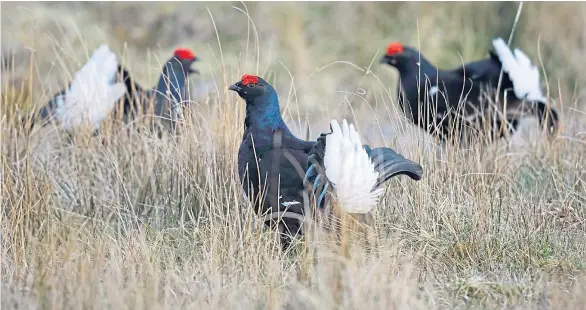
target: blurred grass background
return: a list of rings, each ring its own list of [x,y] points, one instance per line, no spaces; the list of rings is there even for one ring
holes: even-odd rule
[[[508,39],[519,3],[515,2],[444,3],[430,2],[281,2],[277,3],[251,2],[244,5],[239,2],[160,2],[87,2],[83,3],[59,2],[8,2],[2,4],[2,53],[5,58],[15,57],[15,74],[10,77],[20,82],[29,75],[31,60],[35,60],[33,95],[40,96],[49,90],[55,92],[70,78],[62,72],[76,70],[99,44],[107,42],[144,85],[154,85],[163,61],[169,58],[175,48],[181,46],[192,48],[203,60],[199,81],[210,81],[221,71],[219,41],[222,47],[222,55],[228,70],[256,70],[257,53],[254,34],[250,33],[248,17],[234,6],[248,12],[258,31],[259,74],[266,76],[273,75],[279,91],[287,91],[290,85],[289,71],[295,79],[299,104],[307,108],[318,108],[323,98],[340,101],[333,92],[373,86],[372,76],[363,72],[368,67],[381,78],[383,85],[395,92],[397,75],[392,69],[378,64],[378,59],[390,41],[400,41],[419,48],[430,61],[441,68],[450,68],[466,62],[486,57],[493,37],[500,36]],[[521,48],[537,63],[540,55],[554,96],[573,103],[581,94],[579,90],[585,79],[582,59],[584,55],[586,26],[583,16],[586,6],[580,2],[525,3],[512,45]],[[320,70],[336,61],[355,63],[359,70],[347,64],[339,63]]]
[[[2,123],[2,308],[28,309],[175,309],[179,308],[262,309],[454,309],[483,308],[538,309],[581,308],[586,303],[585,246],[586,161],[583,90],[585,80],[586,4],[578,2],[525,2],[511,46],[523,49],[534,62],[541,62],[555,106],[562,114],[562,137],[548,145],[538,133],[524,146],[513,148],[500,144],[464,150],[444,149],[437,158],[434,148],[422,148],[415,145],[426,137],[405,121],[394,104],[398,73],[377,62],[391,40],[418,47],[431,62],[443,69],[486,57],[493,36],[508,38],[520,3],[509,2],[1,2],[2,84],[1,108],[4,116],[16,107],[25,110],[45,104],[50,96],[65,86],[95,48],[106,42],[144,87],[155,85],[162,65],[177,47],[191,48],[203,60],[196,65],[202,74],[191,79],[195,115],[181,138],[160,140],[147,133],[105,136],[107,146],[92,140],[71,145],[42,132],[29,137],[4,119]],[[380,145],[380,134],[373,129],[375,122],[391,123],[389,140],[383,142],[424,165],[425,179],[417,183],[403,179],[391,181],[378,212],[377,225],[381,246],[373,256],[358,247],[342,269],[346,282],[341,296],[333,288],[335,269],[330,251],[317,243],[300,256],[316,262],[308,268],[298,256],[279,255],[269,237],[249,228],[250,213],[234,171],[242,129],[243,103],[225,90],[245,72],[265,76],[278,90],[282,108],[290,123],[309,121],[311,140],[328,128],[329,118],[356,115],[366,142]],[[308,273],[308,279],[298,278],[299,269]],[[305,134],[301,123],[296,132]]]

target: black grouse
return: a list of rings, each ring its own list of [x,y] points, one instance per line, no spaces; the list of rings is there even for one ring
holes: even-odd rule
[[[238,172],[246,195],[255,206],[256,211],[259,215],[266,216],[264,223],[272,227],[277,226],[281,232],[281,245],[285,249],[289,246],[292,237],[301,232],[300,216],[304,216],[304,179],[316,180],[315,166],[308,167],[309,156],[316,153],[325,154],[325,169],[334,188],[340,188],[345,195],[339,197],[351,212],[361,209],[360,204],[370,207],[376,199],[366,199],[372,191],[378,196],[378,186],[393,176],[404,174],[418,181],[422,174],[421,166],[401,156],[389,148],[383,147],[372,150],[367,146],[357,148],[347,145],[350,136],[347,124],[344,122],[346,130],[341,138],[338,130],[327,136],[336,138],[327,141],[329,148],[325,148],[325,141],[318,145],[315,141],[305,141],[294,136],[281,117],[278,97],[274,88],[260,77],[245,74],[241,80],[228,88],[236,92],[246,103],[246,111],[244,123],[244,132],[238,154]],[[352,140],[360,145],[360,141],[352,126]],[[286,212],[294,217],[284,217],[277,219],[273,216],[281,216]],[[374,166],[369,160],[376,160]],[[332,121],[333,129],[337,123]]]
[[[386,53],[380,61],[397,68],[400,74],[399,93],[399,105],[407,117],[427,131],[445,140],[456,130],[462,139],[462,133],[486,129],[491,137],[501,137],[516,130],[522,117],[529,115],[536,116],[542,126],[547,128],[552,137],[557,131],[559,126],[557,110],[549,106],[541,91],[538,69],[532,65],[528,57],[519,49],[512,53],[502,38],[493,39],[494,50],[489,52],[490,58],[473,62],[452,70],[438,70],[416,49],[397,42],[389,44]],[[487,94],[493,98],[498,86],[501,69],[503,73],[498,96],[497,105],[491,104],[496,100],[488,101]],[[503,125],[510,125],[509,130]]]
[[[145,90],[133,80],[127,70],[118,63],[116,55],[104,44],[97,49],[88,61],[75,75],[69,86],[56,94],[38,113],[38,118],[43,120],[43,125],[56,121],[63,129],[70,131],[83,124],[89,124],[97,133],[101,122],[113,112],[120,98],[124,99],[123,107],[124,119],[127,121],[135,117],[138,105],[142,105],[143,111],[147,111],[148,105],[154,98],[154,115],[174,120],[180,110],[180,104],[186,97],[186,83],[188,76],[192,73],[197,73],[197,70],[191,68],[191,64],[198,60],[189,49],[177,49],[173,57],[165,63],[156,88]],[[34,117],[30,125],[34,125]]]
[[[199,74],[198,70],[191,67],[193,63],[200,60],[190,49],[180,48],[175,50],[174,54],[164,65],[156,87],[156,88],[146,90],[133,79],[127,69],[119,64],[119,70],[128,91],[124,98],[123,109],[123,114],[126,121],[135,118],[140,109],[147,111],[150,104],[154,99],[154,115],[170,121],[171,128],[174,128],[176,119],[181,115],[183,103],[188,100],[187,87],[186,83],[190,75],[194,73]]]

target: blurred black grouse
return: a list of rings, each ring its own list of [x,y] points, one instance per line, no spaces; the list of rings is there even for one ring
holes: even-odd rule
[[[126,68],[122,67],[118,62],[116,55],[104,44],[96,50],[85,65],[75,74],[74,78],[67,87],[55,95],[39,112],[38,116],[43,122],[43,126],[56,120],[64,130],[65,129],[69,131],[83,124],[89,123],[96,132],[99,128],[101,123],[115,108],[116,104],[121,97],[124,101],[123,107],[124,119],[127,121],[135,117],[139,104],[145,112],[151,100],[154,99],[154,112],[156,116],[174,119],[177,115],[181,103],[186,97],[186,82],[190,73],[197,73],[197,70],[191,68],[192,63],[198,60],[189,49],[177,49],[172,58],[165,63],[156,88],[145,90],[133,80]],[[34,117],[30,125],[34,125]]]
[[[174,128],[176,119],[181,115],[181,108],[184,102],[188,100],[187,87],[187,81],[190,75],[194,73],[199,74],[197,69],[192,68],[193,63],[200,60],[190,49],[180,48],[175,50],[174,54],[164,65],[157,84],[156,88],[146,90],[133,80],[127,69],[120,65],[118,67],[128,91],[124,98],[123,111],[125,120],[133,118],[137,115],[139,106],[145,111],[148,107],[152,99],[154,99],[154,115],[170,121],[171,126]]]
[[[346,124],[345,139],[331,140],[334,151],[329,152],[322,134],[322,143],[318,144],[314,141],[301,140],[293,135],[281,117],[278,97],[274,88],[260,77],[245,74],[241,80],[230,86],[229,90],[235,91],[246,103],[246,111],[244,123],[244,132],[238,154],[238,172],[246,195],[255,206],[257,214],[266,216],[264,223],[272,227],[277,226],[281,233],[281,246],[286,249],[291,241],[291,237],[301,232],[301,224],[299,216],[304,215],[304,204],[303,195],[305,178],[318,183],[315,166],[308,167],[310,154],[322,154],[321,160],[325,162],[326,175],[333,176],[331,182],[334,187],[348,185],[348,181],[365,179],[362,176],[370,170],[353,170],[356,164],[364,161],[355,161],[354,152],[340,152],[345,149],[344,142],[350,134]],[[369,176],[375,175],[375,182],[368,183],[370,187],[354,187],[349,190],[345,188],[345,194],[354,197],[368,196],[371,191],[376,191],[379,185],[394,176],[404,174],[416,180],[421,178],[422,170],[419,165],[406,159],[389,148],[383,147],[372,150],[366,145],[359,150],[374,171]],[[285,217],[280,220],[270,216],[281,215],[286,211],[298,218]],[[356,132],[352,131],[354,140],[360,142]],[[340,182],[337,176],[341,174],[345,177]],[[330,134],[335,138],[341,135]]]
[[[489,52],[490,58],[473,62],[453,70],[438,70],[416,49],[397,42],[389,44],[386,53],[380,61],[397,68],[400,74],[399,95],[399,104],[406,116],[431,134],[437,134],[444,140],[456,129],[461,133],[461,126],[470,129],[489,129],[489,134],[493,137],[503,137],[505,132],[512,133],[517,129],[520,119],[527,115],[535,115],[542,126],[547,128],[550,135],[555,134],[559,128],[557,111],[547,105],[547,100],[542,94],[539,79],[539,71],[521,50],[515,49],[514,56],[502,38],[493,39],[494,50]],[[496,108],[486,100],[486,94],[491,94],[493,99],[497,88],[501,68],[503,72]],[[501,126],[508,124],[512,126],[507,130],[501,130]],[[507,102],[504,109],[505,93]],[[488,118],[488,114],[494,117]]]

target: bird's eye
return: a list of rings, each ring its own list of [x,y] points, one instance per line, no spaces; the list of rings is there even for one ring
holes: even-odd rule
[[[256,84],[254,83],[250,83],[246,85],[248,86],[246,87],[252,88],[256,87]]]

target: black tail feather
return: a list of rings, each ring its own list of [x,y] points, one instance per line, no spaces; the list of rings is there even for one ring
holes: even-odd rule
[[[385,147],[381,147],[370,150],[370,147],[365,145],[364,147],[375,166],[375,171],[379,173],[378,180],[375,186],[378,187],[393,177],[401,175],[406,175],[412,179],[417,181],[421,179],[423,174],[423,169],[419,164],[407,159],[390,148]]]

